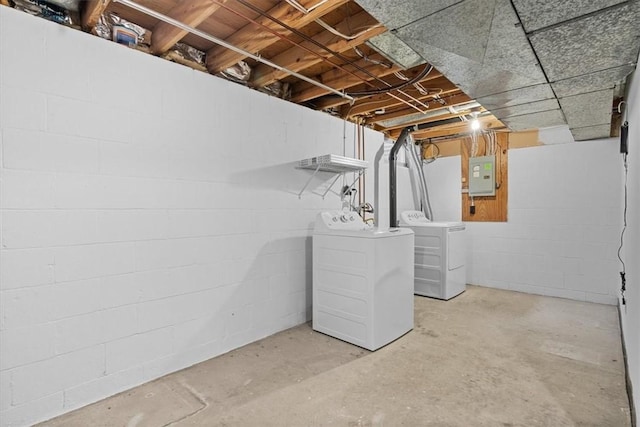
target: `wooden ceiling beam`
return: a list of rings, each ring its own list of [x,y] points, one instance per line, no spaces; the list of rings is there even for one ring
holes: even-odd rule
[[[377,124],[385,130],[389,130],[399,128],[403,128],[410,125],[429,121],[431,117],[428,119],[424,117],[390,126],[385,126],[379,122],[400,118],[409,115],[419,114],[416,110],[406,106],[405,108],[380,115],[373,116],[367,120],[367,124]],[[430,112],[444,110],[448,109],[448,107],[459,105],[473,101],[469,96],[461,92],[442,98],[445,100],[446,104],[426,111]],[[452,114],[445,114],[436,118],[438,120],[453,116]]]
[[[421,139],[436,138],[446,136],[462,134],[470,134],[469,122],[462,122],[441,125],[430,128],[412,132],[413,139]],[[498,119],[491,115],[477,118],[481,124],[482,129],[486,130],[491,129],[497,130],[507,128]],[[401,129],[397,129],[387,133],[394,139],[398,138],[401,132]]]
[[[324,110],[328,108],[332,108],[349,103],[349,100],[335,96],[330,96],[313,101],[314,108],[318,110]],[[386,73],[376,75],[379,77],[383,77],[387,76],[395,71],[401,71],[406,77],[413,78],[423,69],[413,69],[406,71],[400,70],[394,67]],[[350,80],[352,84],[340,89],[350,89],[355,92],[370,90],[371,87],[362,83],[362,81],[356,83]],[[422,80],[422,82],[434,78],[442,76],[439,72],[433,71],[427,78]],[[320,92],[312,88],[306,89],[311,93],[317,93]],[[401,82],[396,79],[392,81],[387,82],[393,85]],[[376,86],[380,87],[383,85],[377,81]],[[328,94],[325,90],[320,96]],[[367,79],[367,81],[371,81],[374,79]],[[366,100],[370,98],[362,98]]]
[[[356,76],[335,68],[315,77],[319,81],[327,85],[336,89],[341,90],[355,86],[360,84],[364,81],[370,81],[372,78],[358,70],[352,65],[344,65],[344,67],[352,71]],[[329,94],[328,90],[303,82],[294,85],[291,98],[292,102],[303,102]],[[402,70],[395,65],[390,68],[368,62],[364,60],[360,60],[353,64],[380,78]],[[341,101],[349,102],[350,101],[340,98]]]
[[[358,90],[372,90],[370,85],[363,84],[363,80],[369,82],[375,80],[367,75],[360,78],[336,69],[323,74],[317,77],[318,80],[326,84],[339,90],[358,87]],[[294,102],[303,102],[326,95],[330,93],[324,89],[315,86],[299,84],[295,86],[299,89],[294,88],[291,100]],[[424,67],[424,65],[404,71],[396,66],[389,68],[377,67],[383,69],[379,72],[373,74],[379,78],[388,76],[398,71],[402,71],[405,76],[411,79],[418,75]],[[318,110],[334,107],[348,103],[349,100],[337,97],[330,97],[330,98],[319,100],[313,104]],[[394,85],[401,82],[398,78],[394,77],[390,79],[385,79],[389,84]],[[433,71],[429,76],[435,78],[441,76],[440,72]],[[374,82],[375,87],[383,87],[384,85],[379,82]]]
[[[387,109],[394,108],[405,104],[384,94],[380,94],[356,101],[353,106],[342,106],[342,116],[354,116],[368,113],[379,110],[382,108]],[[443,76],[442,77],[425,82],[425,89],[436,88],[440,90],[436,92],[432,90],[426,95],[420,93],[415,87],[410,86],[402,90],[420,101],[430,100],[438,96],[444,97],[460,90],[454,84],[449,81]]]
[[[404,128],[408,126],[418,125],[422,125],[431,123],[435,125],[440,122],[446,121],[450,121],[453,119],[459,119],[459,121],[467,121],[463,118],[466,116],[466,113],[454,113],[443,112],[442,115],[429,116],[414,120],[406,122],[399,126],[388,127],[388,128],[381,124],[376,125],[373,127],[384,132],[394,133],[399,132]],[[442,123],[439,125],[451,124],[453,123]]]
[[[371,28],[353,40],[344,39],[326,30],[312,37],[315,42],[308,41],[300,42],[300,47],[294,46],[269,59],[274,63],[293,71],[299,71],[319,63],[326,59],[333,58],[331,53],[318,47],[315,43],[324,46],[329,50],[340,53],[344,52],[360,45],[370,38],[386,32],[385,28],[379,24],[367,12],[361,12],[340,22],[335,26],[336,30],[344,34],[349,32],[349,28]],[[260,87],[268,85],[287,76],[287,72],[281,71],[264,64],[260,64],[252,72],[252,83],[256,86]],[[308,51],[317,52],[319,56]]]
[[[301,28],[348,2],[350,0],[331,0],[317,7],[307,14],[304,14],[283,1],[267,11],[267,15],[276,18],[292,28]],[[228,37],[225,41],[237,47],[250,52],[256,53],[280,40],[278,36],[268,32],[262,28],[257,28],[253,23],[249,23]],[[210,73],[214,74],[232,66],[245,58],[242,54],[232,51],[220,46],[215,46],[207,51],[207,68]],[[282,27],[267,17],[260,16],[255,21],[285,36],[290,35],[291,32]],[[300,1],[305,6],[309,6],[317,0]]]
[[[220,8],[222,3],[224,3],[228,0],[192,0],[179,2],[176,6],[167,13],[168,16],[184,24],[192,27],[196,27]],[[189,32],[162,21],[155,25],[152,31],[151,42],[151,50],[154,54],[159,55],[167,51],[189,33]]]
[[[97,24],[100,16],[105,10],[110,3],[110,0],[90,0],[85,2],[81,2],[82,6],[81,13],[81,27],[87,31],[91,31]]]

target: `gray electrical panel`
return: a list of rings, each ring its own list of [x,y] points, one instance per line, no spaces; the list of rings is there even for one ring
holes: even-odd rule
[[[495,196],[495,192],[496,188],[495,183],[495,156],[491,155],[492,156],[469,157],[469,196]]]

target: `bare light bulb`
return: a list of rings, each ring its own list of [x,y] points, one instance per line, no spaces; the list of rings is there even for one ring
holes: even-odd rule
[[[470,121],[471,130],[476,131],[480,129],[480,123],[478,119],[476,118],[475,118]]]

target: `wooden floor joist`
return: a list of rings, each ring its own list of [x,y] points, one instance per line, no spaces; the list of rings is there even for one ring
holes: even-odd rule
[[[296,29],[301,28],[348,2],[348,0],[332,0],[321,5],[307,14],[303,14],[284,1],[270,9],[267,14]],[[253,24],[249,23],[225,40],[235,46],[248,51],[257,53],[280,40],[280,38]],[[207,68],[212,75],[232,66],[244,58],[243,55],[220,46],[215,46],[207,52]],[[290,32],[266,17],[260,17],[255,20],[265,26],[283,35],[290,35]]]
[[[83,29],[90,32],[94,28],[98,22],[99,18],[104,12],[109,4],[110,4],[110,0],[88,0],[90,1],[81,2],[81,24]]]
[[[299,44],[303,47],[295,46],[270,59],[277,64],[294,71],[299,71],[319,63],[324,59],[333,56],[326,50],[319,48],[316,43],[323,45],[329,50],[341,53],[360,45],[370,38],[387,31],[384,27],[378,25],[365,11],[341,21],[336,27],[339,32],[347,33],[350,26],[357,28],[371,28],[353,40],[342,39],[326,29],[313,37],[315,43],[304,41]],[[252,83],[259,87],[268,85],[287,76],[286,72],[274,69],[261,63],[253,71]],[[320,56],[311,53],[306,49],[317,52]]]
[[[166,14],[176,20],[189,26],[196,27],[221,7],[221,3],[225,3],[227,0],[193,0],[181,2]],[[159,22],[153,29],[152,33],[151,48],[152,52],[158,55],[165,52],[186,36],[188,32],[165,22]]]

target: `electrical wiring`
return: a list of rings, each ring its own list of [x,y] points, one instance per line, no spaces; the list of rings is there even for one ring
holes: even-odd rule
[[[418,82],[413,84],[413,86],[417,89],[420,94],[424,95],[428,95],[429,93],[429,91],[425,88]]]
[[[496,148],[495,149],[496,158],[496,162],[495,185],[497,191],[502,185],[502,176],[501,174],[502,170],[501,165],[500,156],[502,156],[502,148],[497,141],[497,136],[495,136],[495,131],[491,130],[494,134]]]
[[[399,93],[405,96],[417,104],[427,109],[429,108],[428,104],[425,103],[414,97],[410,95],[404,91],[400,90],[398,90]],[[421,112],[424,114],[426,114],[426,112]]]
[[[626,266],[622,256],[622,251],[624,244],[624,237],[627,226],[627,218],[628,196],[628,187],[627,183],[628,175],[628,167],[627,154],[623,152],[624,180],[624,197],[623,222],[623,226],[620,237],[620,244],[617,252],[617,256],[620,262],[622,267],[622,271],[620,272],[621,280],[621,296],[622,304],[626,305],[625,293],[626,291]]]
[[[444,106],[446,105],[446,101],[441,97],[440,97],[441,92],[442,94],[442,89],[440,93],[440,94],[438,94],[434,95],[433,99],[439,103]]]
[[[296,0],[287,0],[285,1],[302,13],[306,15],[320,6],[326,3],[327,3],[328,0],[321,0],[317,3],[309,8],[306,8]]]
[[[364,54],[357,46],[352,49],[356,52],[356,54],[366,61],[374,64],[382,66],[386,68],[392,68],[392,64],[387,63],[373,59]]]
[[[417,83],[413,83],[413,85],[418,91],[421,95],[429,95],[429,90],[425,89],[420,82],[415,82]],[[394,72],[394,75],[401,80],[406,81],[410,79],[399,71],[398,72]],[[436,89],[440,91],[436,95],[442,94],[443,90],[441,89]]]
[[[477,157],[478,153],[478,137],[477,132],[472,132],[470,136],[469,136],[471,143],[470,157]]]
[[[332,50],[287,24],[272,16],[245,0],[237,0],[238,3],[279,25],[304,39],[345,62],[345,65],[350,65],[372,78],[381,82],[388,86],[392,86],[369,71],[361,67],[338,52]],[[306,50],[310,53],[317,56],[323,61],[330,63],[333,66],[361,80],[366,84],[370,86],[375,87],[372,83],[350,71],[346,69],[341,65],[333,62],[317,52],[292,41],[270,28],[256,21],[241,14],[224,4],[219,5],[232,13],[239,15],[245,19],[264,28],[276,36],[286,41]],[[426,113],[413,104],[391,93],[390,90],[383,90],[380,94],[385,94],[405,104],[423,114]],[[295,76],[307,81],[310,81],[318,87],[323,84],[304,76],[300,77],[296,72]],[[343,92],[338,93],[343,98],[354,100],[352,97]],[[419,104],[421,102],[405,93],[402,94]],[[335,93],[337,91],[331,90]]]
[[[617,256],[622,266],[622,271],[620,271],[621,283],[621,299],[622,305],[626,305],[626,299],[625,295],[626,289],[626,266],[622,254],[624,243],[624,236],[626,231],[627,225],[628,192],[628,165],[626,143],[626,140],[623,147],[623,140],[625,139],[623,131],[624,129],[628,130],[629,124],[626,118],[626,108],[622,117],[621,139],[621,151],[623,156],[624,178],[624,198],[623,221],[623,226],[620,237],[620,244],[617,252]],[[627,104],[625,101],[621,101],[617,107],[618,114],[622,114],[622,106]]]
[[[423,164],[429,164],[433,162],[439,157],[440,153],[440,149],[438,145],[428,140],[425,144],[423,141],[420,141],[422,154],[426,151],[429,146],[433,147],[434,154],[430,157],[426,159],[423,155],[423,161],[422,159]]]
[[[358,38],[370,31],[381,26],[381,24],[378,24],[368,27],[362,31],[353,35],[347,35],[342,33],[325,22],[321,19],[316,19],[315,22],[333,34],[346,40],[353,40]]]
[[[496,155],[497,148],[496,144],[496,136],[495,131],[491,130],[485,130],[482,134],[483,138],[485,142],[485,155]]]
[[[414,88],[422,95],[424,96],[429,95],[429,91],[425,88],[422,86],[420,82],[417,82],[413,83]],[[409,78],[400,72],[394,72],[394,75],[400,79],[400,80],[407,81],[409,80]],[[443,93],[441,88],[439,93]]]
[[[489,140],[490,138],[486,132],[482,132],[482,137],[484,141],[485,145],[485,154],[488,155],[492,155],[492,148],[491,144]]]
[[[370,94],[365,94],[362,96],[369,96],[377,94],[384,94],[391,97],[423,114],[427,113],[415,105],[421,105],[425,108],[429,107],[417,99],[403,92],[400,93],[408,98],[413,102],[410,102],[390,92],[402,88],[407,85],[393,86],[347,58],[343,55],[323,45],[312,38],[272,16],[245,0],[237,0],[240,4],[279,25],[293,33],[345,62],[345,65],[350,65],[354,67],[359,71],[380,82],[387,86],[387,88],[377,89]],[[278,37],[288,42],[292,43],[325,61],[337,68],[362,80],[365,84],[375,87],[372,83],[350,71],[346,69],[342,65],[332,62],[319,53],[312,50],[292,41],[270,28],[250,18],[243,16],[246,19],[253,23],[261,26]],[[431,65],[427,64],[424,71],[409,82],[404,83],[411,84],[419,80],[429,74],[433,68]],[[354,97],[342,91],[339,96],[352,100]],[[230,11],[235,14],[242,15],[221,3],[220,6]],[[307,77],[302,78],[296,72],[295,76],[306,80],[311,80],[317,85],[322,85]]]
[[[413,78],[396,85],[390,85],[382,80],[380,81],[389,86],[386,88],[379,89],[367,91],[353,92],[347,92],[348,95],[354,97],[370,96],[379,94],[383,94],[391,91],[401,89],[408,86],[420,81],[427,76],[433,70],[433,66],[427,64],[423,70],[417,75]]]

